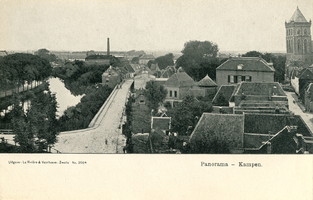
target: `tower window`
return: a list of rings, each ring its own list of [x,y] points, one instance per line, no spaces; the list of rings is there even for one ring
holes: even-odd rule
[[[307,53],[307,40],[304,40],[304,53]]]
[[[298,40],[297,45],[298,52],[300,52],[300,40]]]
[[[307,29],[304,29],[304,35],[307,35]]]

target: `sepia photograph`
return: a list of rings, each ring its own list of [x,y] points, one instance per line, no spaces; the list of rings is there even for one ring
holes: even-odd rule
[[[27,0],[0,0],[0,199],[200,199],[209,197],[213,199],[276,199],[313,199],[313,40],[312,36],[313,0],[206,0]],[[11,190],[18,186],[23,187],[16,193]],[[60,193],[55,193],[56,185],[60,185]],[[255,186],[248,183],[255,181],[254,176],[258,180]],[[30,191],[32,186],[36,186],[35,193]],[[221,192],[225,187],[230,191],[226,193]],[[32,179],[38,172],[38,181]],[[174,190],[162,193],[168,187]],[[252,196],[256,191],[260,196]],[[248,190],[248,195],[241,194]]]

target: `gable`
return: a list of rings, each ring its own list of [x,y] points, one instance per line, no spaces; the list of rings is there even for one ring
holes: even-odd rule
[[[193,79],[185,72],[178,72],[180,73],[176,73],[169,78],[164,85],[164,86],[171,87],[191,87],[195,85],[195,83]]]

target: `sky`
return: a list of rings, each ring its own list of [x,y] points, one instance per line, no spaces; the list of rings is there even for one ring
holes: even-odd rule
[[[82,0],[0,0],[0,46],[0,50],[37,50],[43,48],[50,50],[87,51],[85,50],[106,51],[107,38],[110,38],[111,51],[147,50],[154,51],[182,51],[185,42],[192,40],[211,41],[219,46],[220,51],[247,51],[254,50],[267,52],[286,51],[285,36],[285,21],[290,19],[298,6],[307,20],[313,19],[313,0],[187,0]]]

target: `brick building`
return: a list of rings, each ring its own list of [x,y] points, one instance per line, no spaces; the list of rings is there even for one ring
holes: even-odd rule
[[[274,74],[275,70],[271,64],[266,62],[264,59],[257,57],[237,57],[235,58],[231,58],[226,61],[219,66],[216,70],[216,82],[219,87],[223,85],[230,85],[239,83],[243,81],[250,82],[274,82]]]

